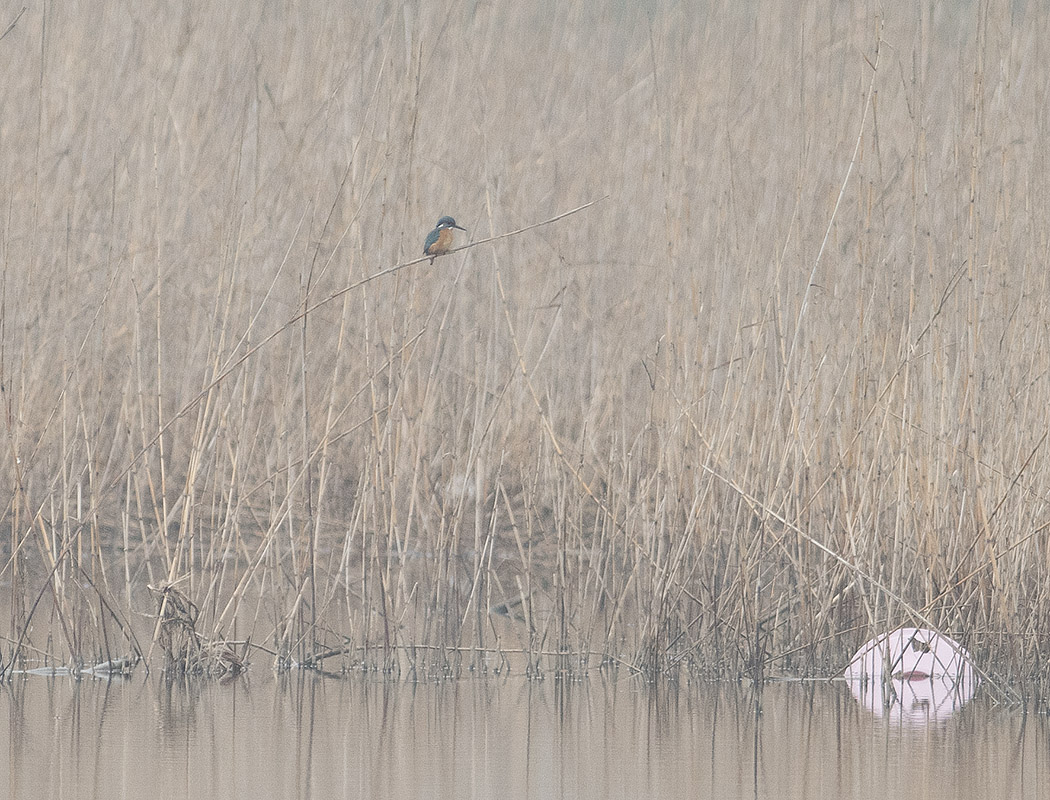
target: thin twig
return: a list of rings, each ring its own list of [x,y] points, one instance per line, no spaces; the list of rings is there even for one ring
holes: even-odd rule
[[[0,40],[6,37],[15,27],[20,19],[27,9],[27,7],[23,6],[14,19],[0,36]]]
[[[861,146],[867,117],[873,99],[875,80],[878,74],[878,67],[881,54],[881,21],[876,33],[875,56],[874,63],[865,58],[872,70],[864,106],[853,153],[840,187],[837,199],[828,223],[804,291],[802,302],[799,309],[791,345],[787,355],[786,367],[790,368],[808,304],[810,292],[815,283],[818,268],[841,204]]]

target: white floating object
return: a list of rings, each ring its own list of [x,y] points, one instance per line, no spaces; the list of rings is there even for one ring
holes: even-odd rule
[[[895,679],[910,680],[959,675],[967,669],[972,670],[969,653],[955,641],[932,630],[913,628],[901,628],[870,640],[855,655],[846,670],[845,677],[852,680],[887,675]]]
[[[851,661],[844,674],[856,699],[873,713],[903,722],[923,722],[948,716],[970,699],[976,690],[977,680],[969,654],[957,642],[932,630],[913,628],[901,628],[874,638],[861,647]]]

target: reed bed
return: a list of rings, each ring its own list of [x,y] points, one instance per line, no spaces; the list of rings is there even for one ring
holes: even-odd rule
[[[384,670],[427,677],[510,669],[536,675],[613,666],[654,676],[833,675],[868,636],[905,623],[934,627],[961,640],[995,681],[1038,696],[1049,674],[1050,326],[1047,11],[1039,3],[886,4],[607,4],[351,4],[322,1],[302,4],[46,4],[26,10],[0,42],[5,80],[0,87],[2,478],[3,665],[142,658],[150,668],[210,673],[254,667]],[[596,200],[581,212],[426,263],[412,263],[437,216],[452,213],[474,241],[521,229]]]

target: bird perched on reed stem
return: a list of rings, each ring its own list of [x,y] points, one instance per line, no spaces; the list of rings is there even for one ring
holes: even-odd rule
[[[427,236],[424,243],[423,254],[431,257],[429,261],[432,265],[435,257],[446,254],[452,247],[454,235],[452,231],[455,229],[467,231],[456,223],[455,219],[450,216],[442,216],[437,222],[436,226]]]

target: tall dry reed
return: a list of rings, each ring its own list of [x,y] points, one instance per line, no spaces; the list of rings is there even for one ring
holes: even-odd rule
[[[570,8],[570,4],[450,4],[444,8],[324,3],[45,6],[29,8],[0,42],[1,366],[3,413],[3,663],[108,659],[130,653],[188,670],[252,663],[456,674],[465,669],[584,670],[609,663],[651,674],[833,674],[867,635],[904,623],[931,625],[962,639],[995,679],[1038,689],[1047,676],[1050,593],[1047,564],[1050,332],[1046,260],[1049,218],[1047,11],[1038,4],[781,4]],[[608,195],[568,218],[440,259],[387,271],[420,255],[422,237],[440,214],[453,214],[475,240],[523,227]]]

